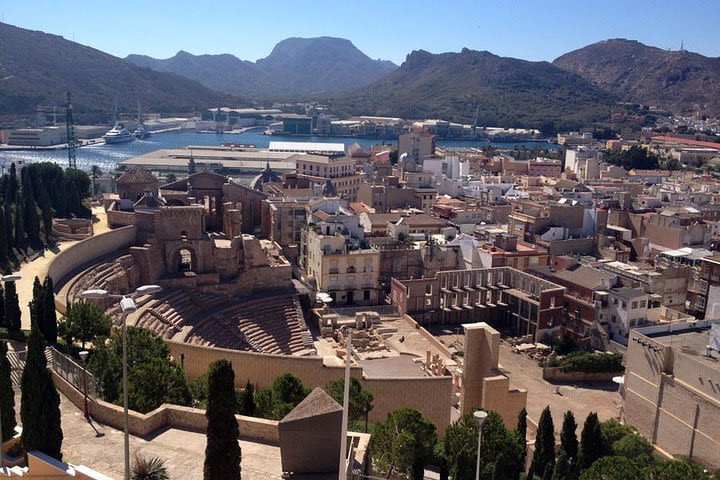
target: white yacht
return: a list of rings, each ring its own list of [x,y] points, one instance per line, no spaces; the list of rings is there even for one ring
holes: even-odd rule
[[[150,130],[147,129],[144,124],[140,124],[137,128],[133,133],[136,138],[140,139],[144,139],[150,136],[151,134]]]
[[[102,137],[105,141],[106,144],[116,144],[128,142],[134,140],[135,136],[126,129],[122,123],[116,122],[113,128],[109,131]]]

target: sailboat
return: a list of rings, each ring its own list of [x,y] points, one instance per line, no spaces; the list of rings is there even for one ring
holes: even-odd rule
[[[139,139],[145,139],[149,137],[151,133],[144,124],[144,119],[141,108],[140,102],[138,99],[138,127],[134,132],[134,136]]]

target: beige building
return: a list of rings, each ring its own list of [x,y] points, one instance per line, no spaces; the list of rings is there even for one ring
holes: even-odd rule
[[[315,278],[318,291],[328,293],[333,300],[334,304],[343,305],[375,305],[379,303],[379,285],[378,278],[380,267],[380,252],[374,248],[351,250],[347,249],[345,237],[341,235],[323,235],[310,228],[307,233],[307,254],[306,267],[307,275]]]
[[[434,155],[435,149],[435,136],[426,132],[408,132],[398,136],[399,149],[397,153],[401,156],[406,153],[416,163],[422,163],[422,159],[427,156]]]
[[[720,352],[706,349],[711,341],[712,324],[720,337],[718,320],[646,327],[631,331],[626,360],[626,371],[623,390],[625,422],[634,426],[654,444],[672,455],[684,457],[713,469],[720,468],[720,368],[717,358]]]
[[[346,198],[351,201],[356,201],[358,189],[362,181],[362,175],[355,174],[355,159],[348,157],[333,157],[317,155],[302,155],[297,158],[296,163],[298,177],[306,178],[313,183],[322,185],[329,179],[336,192],[337,196]]]

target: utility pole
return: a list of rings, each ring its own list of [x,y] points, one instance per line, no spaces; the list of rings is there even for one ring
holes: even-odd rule
[[[70,93],[68,90],[66,97],[66,130],[68,153],[68,168],[73,169],[77,168],[75,147],[76,147],[75,129],[74,128],[72,113],[72,105],[70,99]]]

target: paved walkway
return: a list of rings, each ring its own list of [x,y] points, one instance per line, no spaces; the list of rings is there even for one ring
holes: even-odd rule
[[[17,289],[21,311],[21,319],[22,329],[30,329],[30,320],[29,303],[32,299],[32,292],[34,279],[36,276],[43,282],[46,275],[50,264],[59,253],[78,243],[78,241],[66,241],[58,244],[58,246],[50,250],[45,250],[42,255],[30,262],[21,264],[21,268],[18,272],[23,278],[17,282]],[[93,225],[95,235],[105,232],[109,230],[106,214],[104,210],[100,205],[92,208],[93,214],[97,217],[97,221]]]
[[[64,438],[62,450],[64,461],[76,465],[84,465],[115,479],[122,479],[124,468],[124,441],[123,432],[94,422],[90,424],[84,419],[83,412],[61,395],[61,419]],[[157,432],[149,438],[130,437],[131,462],[136,454],[147,457],[158,457],[164,460],[171,479],[200,479],[203,475],[204,452],[206,444],[206,434],[176,429],[166,429]],[[244,480],[277,480],[281,478],[280,452],[279,447],[245,441],[241,441],[242,458],[241,465]],[[19,424],[20,399],[18,394],[16,398],[16,409]]]

